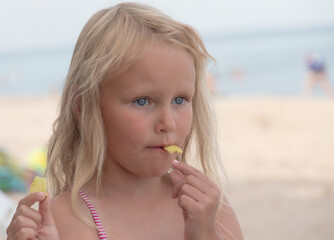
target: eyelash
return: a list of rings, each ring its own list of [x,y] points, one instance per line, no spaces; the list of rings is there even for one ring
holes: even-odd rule
[[[177,105],[181,105],[184,104],[185,100],[186,101],[188,100],[184,97],[177,97],[173,99],[172,102],[174,101]],[[177,99],[182,99],[182,103],[179,104],[177,103],[176,102]]]
[[[143,97],[141,98],[136,99],[133,103],[136,105],[140,107],[144,107],[145,106],[149,103],[151,102],[147,99],[149,98]],[[186,102],[188,102],[188,99],[185,97],[177,97],[173,99],[172,102],[172,103],[175,102],[175,104],[180,105],[182,105]],[[176,103],[176,99],[182,99],[182,103],[178,104]],[[144,105],[140,105],[139,102],[140,101],[142,100],[146,100],[145,101]]]
[[[146,105],[148,101],[148,99],[144,97],[143,98],[139,98],[134,101],[133,103],[136,105],[140,106],[141,107],[146,106]],[[145,105],[140,105],[139,102],[141,100],[145,100],[145,102],[146,100]]]

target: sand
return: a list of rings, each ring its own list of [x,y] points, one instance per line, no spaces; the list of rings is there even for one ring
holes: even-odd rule
[[[250,240],[268,239],[273,240],[283,240],[287,239],[302,240],[330,240],[334,238],[334,101],[326,99],[311,99],[268,97],[220,97],[215,97],[215,102],[219,124],[220,145],[228,180],[225,186],[225,191],[239,218],[245,239]],[[32,150],[45,145],[47,140],[51,133],[52,125],[58,109],[58,96],[49,96],[38,98],[0,97],[0,147],[5,148],[23,164]]]
[[[259,98],[255,99],[239,98],[220,98],[216,103],[220,122],[221,146],[225,166],[230,184],[226,189],[239,217],[246,239],[267,239],[274,240],[288,239],[313,240],[318,239],[327,240],[334,239],[334,129],[334,100],[329,101],[325,99],[317,99]]]

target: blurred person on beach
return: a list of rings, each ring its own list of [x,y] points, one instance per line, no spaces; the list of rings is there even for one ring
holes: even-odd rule
[[[244,79],[246,74],[245,73],[244,69],[240,67],[237,67],[233,68],[230,72],[230,77],[232,81],[237,82],[242,82]]]
[[[326,65],[324,59],[319,55],[311,54],[307,54],[306,58],[306,62],[307,70],[303,87],[302,91],[303,95],[307,96],[311,95],[311,94],[313,90],[317,85],[322,89],[326,96],[333,97],[334,97],[334,92],[329,80],[328,75],[326,69]]]
[[[83,28],[75,47],[62,97],[59,115],[54,125],[53,134],[49,142],[46,175],[50,193],[31,193],[20,201],[16,212],[7,230],[7,240],[30,239],[48,240],[89,239],[203,240],[243,239],[238,220],[221,187],[221,165],[216,136],[215,121],[205,74],[207,61],[211,58],[195,30],[189,26],[176,21],[157,10],[148,6],[134,3],[123,3],[102,10],[93,15]],[[175,144],[183,149],[183,154],[170,153],[163,148]],[[39,201],[39,210],[35,210],[30,206]]]

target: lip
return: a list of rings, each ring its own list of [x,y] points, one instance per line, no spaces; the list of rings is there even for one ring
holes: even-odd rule
[[[154,149],[158,150],[162,150],[166,152],[167,152],[164,148],[167,146],[173,145],[171,144],[165,144],[167,145],[163,145],[151,146],[147,148],[151,149],[156,150]]]
[[[163,148],[165,147],[155,146],[151,146],[153,147],[148,147],[148,149],[158,151],[168,152]]]

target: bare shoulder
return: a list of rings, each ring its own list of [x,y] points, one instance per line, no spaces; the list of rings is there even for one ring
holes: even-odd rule
[[[90,227],[80,220],[74,213],[71,207],[70,192],[66,192],[56,196],[52,200],[51,207],[53,216],[59,233],[60,239],[64,240],[71,239],[91,239],[89,240],[99,239],[95,228]],[[90,218],[89,211],[84,213],[84,217]]]
[[[223,239],[232,240],[243,240],[243,237],[239,221],[231,205],[225,195],[223,197],[223,202],[217,218],[218,222],[218,226],[217,227],[220,233],[225,238]]]

